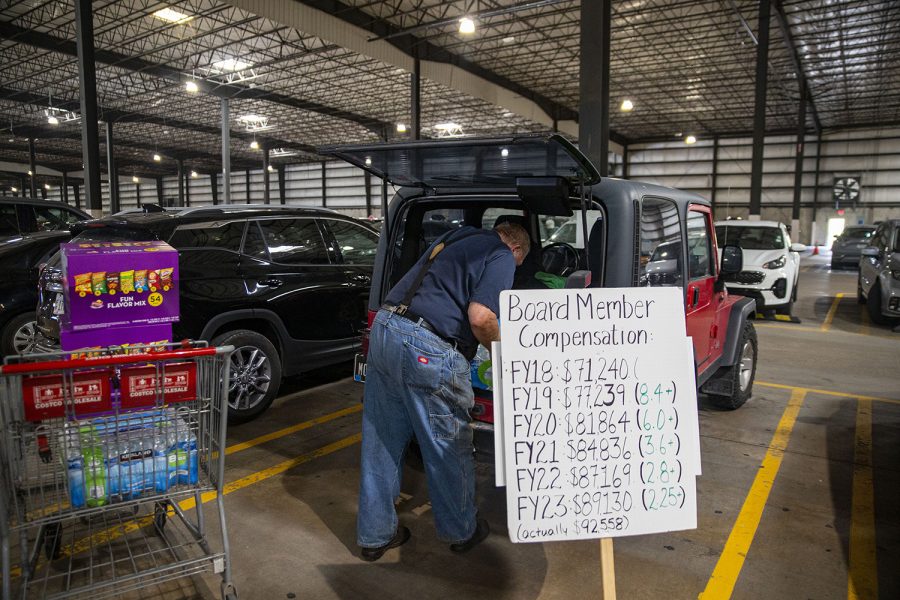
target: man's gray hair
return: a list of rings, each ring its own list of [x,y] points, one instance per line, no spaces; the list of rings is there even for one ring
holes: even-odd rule
[[[505,243],[511,242],[521,247],[523,257],[527,255],[531,248],[531,239],[526,229],[520,225],[509,221],[505,221],[496,225],[494,229]]]

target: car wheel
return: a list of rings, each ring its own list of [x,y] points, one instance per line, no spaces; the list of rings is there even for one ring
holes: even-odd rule
[[[215,337],[210,343],[215,346],[232,345],[235,349],[231,356],[229,365],[230,379],[228,393],[228,424],[239,424],[255,419],[269,407],[277,394],[281,379],[281,360],[274,346],[268,338],[254,331],[248,330],[235,330]]]
[[[867,300],[867,310],[871,321],[876,324],[883,325],[888,323],[888,318],[882,315],[882,296],[880,287],[880,283],[877,283],[870,288]]]
[[[713,403],[720,408],[728,410],[735,410],[744,404],[751,397],[757,364],[758,348],[757,336],[753,324],[748,321],[744,327],[739,344],[740,352],[737,363],[730,368],[726,376],[731,379],[732,387],[732,392],[730,396],[718,395],[711,395],[710,398]]]
[[[33,352],[37,337],[37,327],[34,313],[32,312],[20,315],[9,322],[4,329],[2,335],[2,341],[0,341],[0,348],[4,356],[19,354],[27,354]]]

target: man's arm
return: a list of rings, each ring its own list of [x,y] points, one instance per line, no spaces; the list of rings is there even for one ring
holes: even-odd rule
[[[470,302],[467,310],[469,322],[473,333],[477,340],[485,347],[489,349],[492,342],[500,339],[500,333],[497,315],[491,310],[482,304],[475,302]]]

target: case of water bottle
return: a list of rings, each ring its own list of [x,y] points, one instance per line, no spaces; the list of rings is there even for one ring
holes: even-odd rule
[[[196,423],[192,423],[188,411],[181,412],[173,408],[160,409],[66,423],[61,432],[60,446],[64,448],[68,480],[69,498],[72,508],[103,506],[113,502],[138,498],[143,494],[163,493],[185,484],[196,484],[198,480],[198,460]]]

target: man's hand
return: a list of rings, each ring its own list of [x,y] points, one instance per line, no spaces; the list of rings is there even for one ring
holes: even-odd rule
[[[476,302],[471,302],[467,308],[468,318],[474,335],[481,345],[489,349],[492,342],[500,339],[500,334],[498,320],[496,314],[491,310],[485,306]]]

